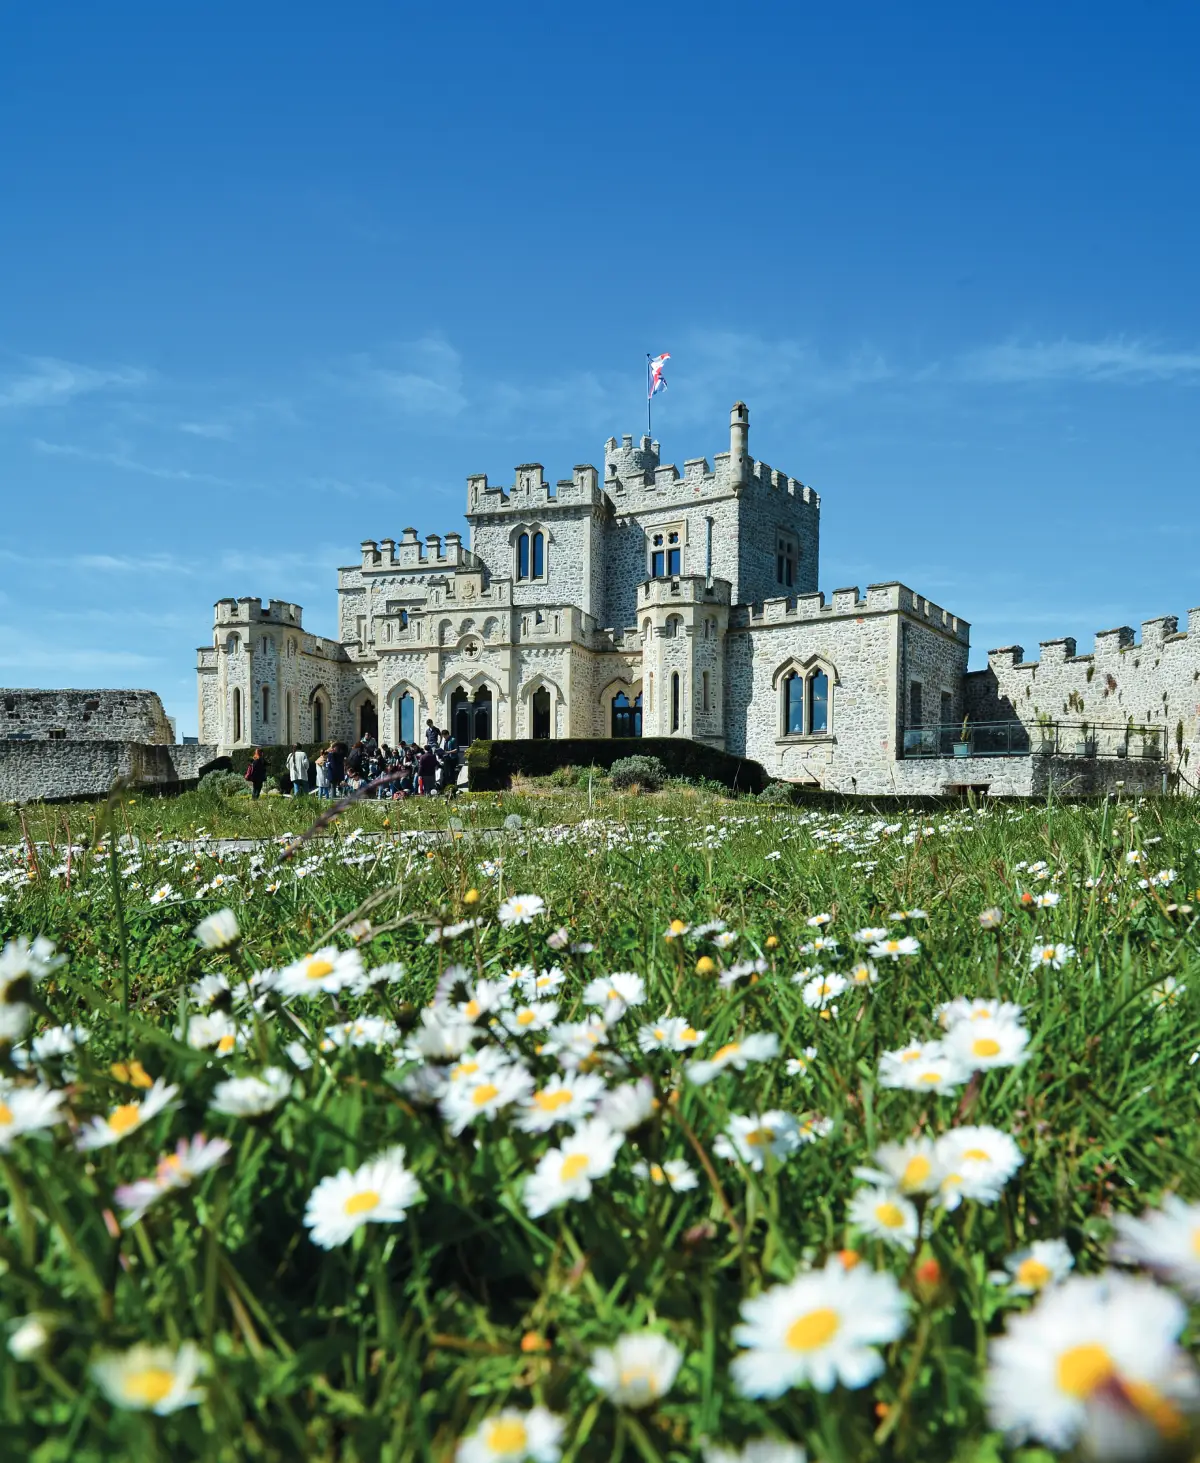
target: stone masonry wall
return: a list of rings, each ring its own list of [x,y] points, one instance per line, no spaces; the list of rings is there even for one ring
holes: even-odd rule
[[[70,740],[66,741],[0,741],[0,800],[23,803],[37,800],[106,795],[117,778],[129,779],[134,786],[167,786],[197,778],[202,766],[216,757],[218,750],[214,745],[170,745],[111,740]]]
[[[66,738],[85,740],[131,740],[169,745],[175,740],[158,694],[143,690],[76,690],[0,689],[0,739],[16,737],[47,740],[53,732],[65,733]]]

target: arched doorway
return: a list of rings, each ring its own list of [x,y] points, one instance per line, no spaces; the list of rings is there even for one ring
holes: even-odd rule
[[[485,685],[477,690],[474,700],[474,739],[481,740],[491,740],[492,710],[492,699],[491,692]]]
[[[493,716],[493,700],[491,690],[486,685],[478,687],[473,696],[464,688],[460,688],[453,693],[450,704],[450,726],[453,734],[460,747],[467,747],[475,740],[490,740],[492,736]]]
[[[398,701],[397,721],[398,735],[400,742],[410,744],[414,741],[415,733],[415,705],[413,697],[406,692]]]
[[[533,739],[549,739],[551,735],[551,698],[548,689],[541,687],[534,694],[531,700],[531,731]]]
[[[363,740],[369,735],[378,738],[378,717],[375,702],[369,699],[362,702],[358,710],[358,739]]]
[[[613,699],[611,709],[611,734],[613,738],[641,737],[642,733],[642,697],[640,693],[631,701],[624,692],[618,692]]]
[[[324,742],[326,733],[325,710],[323,701],[318,696],[312,703],[312,736],[313,742],[319,744]]]

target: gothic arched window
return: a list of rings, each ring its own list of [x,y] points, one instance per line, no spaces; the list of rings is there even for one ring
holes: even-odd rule
[[[517,543],[517,580],[525,580],[529,578],[530,558],[530,548],[529,535],[523,532],[519,537]]]
[[[532,578],[539,579],[544,578],[545,566],[545,558],[544,535],[539,531],[532,535]]]
[[[794,672],[790,672],[785,680],[784,710],[785,708],[784,729],[785,735],[802,735],[804,731],[804,681]]]
[[[827,733],[828,727],[829,684],[827,675],[819,670],[807,677],[808,719],[809,734],[815,735]]]
[[[828,673],[819,667],[814,667],[805,673],[790,669],[781,682],[781,736],[824,736],[830,733],[830,681]]]

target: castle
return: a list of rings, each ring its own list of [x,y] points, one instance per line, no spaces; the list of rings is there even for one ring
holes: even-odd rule
[[[1127,627],[1098,635],[1094,656],[1077,656],[1073,640],[1046,642],[1041,662],[1026,662],[1020,646],[991,652],[988,670],[968,674],[969,623],[898,582],[818,592],[820,499],[811,487],[750,457],[748,407],[739,401],[731,410],[728,452],[663,465],[657,440],[608,439],[602,473],[585,464],[551,487],[539,463],[521,464],[508,491],[477,475],[467,479],[468,545],[458,533],[363,541],[360,562],[338,570],[338,640],[308,633],[298,604],[247,598],[218,601],[211,644],[198,650],[200,741],[220,748],[355,739],[370,731],[386,742],[422,740],[427,717],[466,744],[476,739],[678,736],[758,760],[773,777],[849,792],[916,794],[969,786],[1028,796],[1055,782],[1091,792],[1117,780],[1134,790],[1184,770],[1200,749],[1200,610],[1183,636],[1171,617],[1145,623],[1140,645]]]

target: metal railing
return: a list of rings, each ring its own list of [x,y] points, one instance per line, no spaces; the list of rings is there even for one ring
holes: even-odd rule
[[[1076,721],[1050,721],[1028,725],[1017,720],[968,722],[965,731],[961,723],[906,728],[903,733],[902,755],[905,759],[943,757],[1066,756],[1097,758],[1123,758],[1163,761],[1167,739],[1162,726]]]

